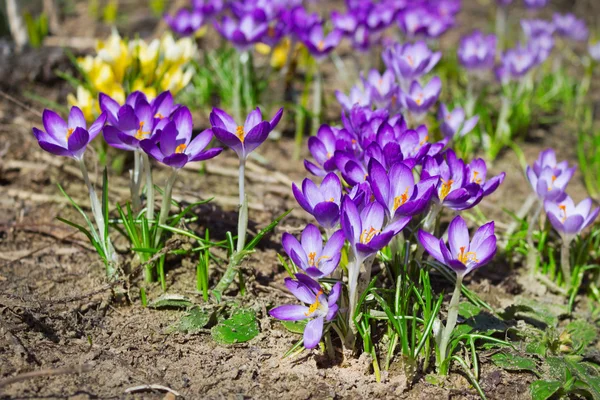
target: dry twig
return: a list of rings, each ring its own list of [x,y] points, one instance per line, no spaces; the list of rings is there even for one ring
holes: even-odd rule
[[[38,377],[47,376],[52,376],[70,374],[78,374],[88,372],[92,370],[92,366],[85,364],[53,369],[45,369],[37,371],[33,371],[21,374],[8,378],[4,379],[0,381],[0,388],[4,387],[11,384],[22,381]]]

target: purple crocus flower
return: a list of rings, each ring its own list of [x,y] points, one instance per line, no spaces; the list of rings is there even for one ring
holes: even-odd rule
[[[555,229],[563,236],[563,240],[570,242],[573,238],[594,221],[600,212],[600,208],[591,209],[592,205],[592,200],[588,198],[575,205],[571,197],[567,195],[560,201],[545,200],[544,205],[548,218]]]
[[[341,250],[345,241],[344,233],[340,230],[333,233],[324,246],[320,230],[314,225],[308,224],[302,233],[300,242],[292,235],[287,232],[283,234],[282,240],[282,244],[286,252],[293,262],[297,266],[310,276],[315,279],[323,278],[329,276],[337,267],[340,261],[341,255]]]
[[[245,160],[250,153],[265,141],[271,131],[276,127],[280,120],[283,112],[283,108],[279,109],[271,121],[263,121],[261,110],[257,108],[248,114],[244,125],[237,125],[233,118],[224,111],[218,108],[214,108],[210,115],[210,120],[214,135],[223,143],[234,150],[238,155],[241,160]]]
[[[556,33],[560,35],[576,41],[584,41],[588,39],[589,31],[585,23],[582,19],[578,19],[574,14],[570,13],[563,14],[555,13],[553,16],[553,21]]]
[[[168,15],[163,16],[165,21],[174,32],[181,36],[189,36],[194,34],[206,21],[202,12],[198,9],[190,10],[182,7],[174,16]]]
[[[205,149],[212,140],[213,134],[212,130],[206,130],[197,135],[193,140],[191,139],[193,126],[191,113],[187,107],[180,107],[173,115],[172,120],[166,124],[166,126],[155,135],[149,139],[145,139],[140,142],[140,147],[148,154],[160,162],[173,168],[179,169],[189,162],[202,161],[210,159],[221,153],[222,148]]]
[[[496,0],[496,2],[499,6],[504,7],[509,5],[514,1],[512,0]]]
[[[350,90],[349,96],[336,89],[335,94],[336,98],[344,110],[349,111],[356,105],[363,107],[370,106],[371,102],[371,91],[366,87],[361,87],[355,84]]]
[[[224,6],[223,0],[192,0],[192,6],[195,10],[199,10],[206,16],[212,16],[219,13],[223,10]]]
[[[99,133],[107,120],[107,115],[103,112],[95,122],[88,128],[82,111],[78,107],[73,106],[70,111],[68,120],[64,121],[58,114],[51,110],[45,109],[42,116],[42,120],[45,131],[33,127],[33,133],[41,148],[50,153],[61,156],[65,156],[81,160],[87,146]]]
[[[369,96],[376,108],[386,108],[390,107],[394,108],[398,94],[398,88],[394,81],[395,81],[394,73],[388,69],[381,75],[376,69],[372,69],[368,74],[366,79],[362,77],[363,84],[368,91],[370,96]]]
[[[319,188],[314,182],[307,178],[303,180],[302,189],[298,188],[295,184],[292,184],[292,189],[295,197],[302,208],[315,217],[318,223],[324,228],[328,230],[332,229],[338,224],[342,193],[342,185],[340,179],[335,173],[331,172],[326,175]]]
[[[461,64],[468,70],[478,70],[489,69],[493,67],[496,53],[496,44],[497,40],[495,34],[485,35],[479,30],[475,30],[471,34],[461,37],[460,44],[458,50],[458,58]]]
[[[451,139],[456,136],[461,137],[472,131],[477,124],[479,119],[477,115],[465,121],[465,114],[463,109],[459,107],[450,112],[443,102],[440,106],[438,114],[438,119],[440,123],[440,129],[446,138]]]
[[[325,295],[323,289],[318,282],[303,274],[296,274],[296,280],[289,278],[285,278],[285,285],[296,298],[309,306],[293,305],[283,305],[270,310],[269,314],[274,318],[287,321],[296,321],[310,319],[305,328],[304,333],[304,347],[308,349],[315,348],[320,341],[323,333],[324,322],[328,322],[335,318],[338,311],[337,301],[341,292],[341,282],[336,283],[332,288],[329,295]]]
[[[496,71],[497,75],[503,83],[507,82],[510,79],[517,79],[522,77],[526,74],[536,65],[538,57],[538,53],[530,47],[517,46],[513,49],[510,49],[505,52],[502,57],[502,63],[498,70]]]
[[[430,71],[439,61],[441,57],[441,52],[432,52],[424,41],[419,41],[413,44],[409,43],[402,45],[396,43],[395,45],[385,49],[382,56],[387,68],[393,70],[399,79],[409,82],[410,80],[419,78]]]
[[[588,47],[588,50],[591,58],[597,62],[600,61],[600,41],[599,41],[595,43],[590,43]]]
[[[503,172],[496,176],[486,181],[487,173],[487,167],[485,161],[480,158],[474,160],[466,166],[466,170],[468,182],[480,185],[483,191],[483,196],[487,196],[493,193],[503,181],[506,174]]]
[[[532,38],[541,35],[552,35],[555,30],[555,26],[552,22],[540,19],[521,19],[520,23],[524,33],[528,38]]]
[[[449,247],[445,244],[443,238],[439,239],[427,232],[419,229],[418,236],[420,242],[428,253],[436,260],[453,270],[459,275],[463,277],[472,271],[488,263],[495,255],[497,249],[496,242],[496,237],[494,233],[494,221],[490,222],[480,227],[475,233],[471,241],[467,226],[464,220],[461,216],[457,216],[451,222],[448,229],[448,241]]]
[[[454,24],[454,18],[450,15],[440,15],[431,11],[426,7],[419,3],[402,10],[398,16],[398,24],[405,35],[411,38],[421,35],[431,38],[437,38],[445,32]]]
[[[125,104],[121,107],[114,99],[103,93],[99,93],[99,104],[102,111],[106,113],[109,125],[103,128],[104,139],[112,147],[129,151],[139,149],[141,140],[152,138],[158,130],[162,130],[168,122],[168,118],[172,113],[175,107],[172,97],[169,92],[163,93],[155,101],[152,106],[147,100],[145,95],[140,92],[135,92],[128,96]]]
[[[300,37],[306,47],[316,60],[320,62],[339,44],[342,38],[342,32],[336,29],[330,32],[326,36],[322,24],[316,24],[305,34]]]
[[[354,201],[350,197],[346,196],[342,201],[341,218],[341,226],[346,238],[350,243],[351,247],[355,250],[355,255],[359,261],[363,260],[379,251],[389,243],[393,237],[397,234],[407,225],[410,220],[410,216],[403,216],[396,219],[389,224],[385,225],[386,212],[383,206],[377,202],[371,202],[366,204],[360,213]]]
[[[537,9],[542,8],[546,6],[548,2],[548,0],[524,0],[524,3],[527,8],[533,9]]]
[[[463,160],[457,158],[455,152],[449,149],[445,153],[445,160],[442,154],[435,157],[426,157],[423,163],[423,169],[421,175],[421,180],[437,176],[440,180],[438,184],[432,200],[439,204],[450,209],[459,211],[468,209],[473,207],[479,203],[483,197],[483,190],[479,184],[469,181],[466,167]]]
[[[431,79],[424,87],[417,80],[413,81],[408,91],[402,93],[402,102],[404,107],[414,114],[419,115],[426,113],[433,105],[437,100],[440,94],[441,88],[441,82],[440,78],[436,76]]]
[[[572,177],[575,171],[575,167],[569,168],[567,161],[557,163],[555,153],[553,149],[548,149],[540,153],[539,157],[534,163],[532,167],[527,166],[526,171],[527,178],[532,188],[540,200],[560,201],[565,195],[564,191],[568,183]]]
[[[412,216],[420,213],[427,207],[439,180],[439,177],[432,177],[415,184],[412,170],[401,162],[394,164],[390,169],[388,174],[383,166],[375,160],[371,160],[369,167],[369,179],[375,199],[384,207],[389,219],[395,219],[401,216]]]
[[[528,46],[536,55],[536,64],[538,65],[543,63],[549,56],[554,46],[554,40],[553,36],[546,34],[541,34],[530,39]]]
[[[350,12],[343,14],[337,11],[332,11],[331,16],[331,21],[335,29],[341,31],[345,36],[349,36],[354,33],[359,23],[358,17],[355,13]]]
[[[228,40],[241,52],[247,51],[254,44],[260,41],[267,31],[269,27],[263,11],[244,15],[240,20],[225,16],[222,18],[221,23],[215,22],[214,24],[216,29],[222,36]]]
[[[333,171],[337,168],[334,156],[336,149],[336,140],[337,142],[335,131],[336,129],[324,124],[319,129],[316,136],[313,136],[308,139],[308,147],[311,154],[319,165],[318,166],[307,160],[304,161],[305,168],[314,175],[319,176],[324,176],[329,172]]]

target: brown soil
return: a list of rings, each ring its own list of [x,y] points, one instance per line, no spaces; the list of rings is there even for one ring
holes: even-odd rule
[[[255,309],[260,320],[260,335],[248,343],[231,346],[218,346],[206,331],[198,334],[167,333],[167,327],[177,321],[183,312],[142,308],[138,293],[139,279],[133,281],[127,302],[123,287],[107,288],[103,267],[85,237],[55,219],[58,215],[76,220],[78,216],[62,199],[55,185],[58,181],[81,204],[87,204],[85,189],[71,160],[54,158],[40,151],[31,134],[31,127],[42,125],[39,111],[44,107],[25,98],[26,89],[61,103],[69,89],[38,61],[29,63],[39,73],[15,76],[15,70],[3,72],[0,87],[25,107],[3,97],[0,102],[0,287],[0,379],[28,372],[72,367],[62,375],[34,377],[0,388],[1,398],[52,399],[138,398],[167,399],[163,391],[146,391],[125,395],[125,389],[141,385],[165,385],[189,399],[234,399],[251,398],[280,399],[387,398],[426,399],[474,399],[479,397],[460,370],[454,370],[444,387],[430,385],[421,375],[408,383],[399,364],[383,375],[383,383],[376,383],[369,358],[337,354],[335,361],[326,359],[319,351],[306,351],[297,358],[281,358],[298,338],[265,314],[272,305],[291,301],[291,297],[283,288],[284,271],[277,259],[282,231],[297,233],[309,219],[298,206],[246,262],[248,294],[242,297],[232,290],[227,298]],[[200,220],[191,227],[201,234],[208,226],[215,238],[223,238],[226,231],[235,229],[237,182],[229,173],[235,170],[237,159],[229,150],[211,163],[215,168],[202,175],[196,170],[184,170],[174,188],[174,198],[188,202],[215,196],[215,201],[198,209]],[[287,136],[278,142],[269,142],[259,151],[269,162],[263,169],[248,173],[252,233],[286,210],[296,206],[287,181],[299,182],[306,174],[300,162],[290,162],[294,143]],[[480,205],[486,216],[508,221],[501,208],[517,211],[530,192],[514,153],[507,151],[495,162],[492,172],[506,171],[508,177],[496,193]],[[482,356],[481,386],[491,399],[527,399],[533,375],[512,373],[495,368]],[[498,265],[475,274],[471,287],[495,307],[503,308],[521,288],[506,266]],[[173,256],[167,259],[167,293],[184,294],[200,305],[202,300],[195,290],[195,259]],[[575,161],[574,147],[562,145],[566,138],[573,140],[575,131],[561,124],[549,131],[534,131],[522,148],[530,162],[545,147],[556,145],[560,157]],[[127,199],[126,175],[111,177],[111,202]],[[78,2],[76,15],[67,18],[66,33],[81,35],[81,20],[90,21]],[[43,60],[56,56],[56,65],[68,66],[61,52],[45,50],[33,53]],[[586,192],[577,178],[569,189],[578,200]],[[154,299],[163,293],[159,286],[153,286],[147,296]],[[215,282],[223,271],[212,264],[211,282]],[[166,175],[155,165],[156,182],[160,184]],[[95,34],[106,33],[107,28],[93,22]],[[480,6],[464,0],[468,13]],[[117,240],[117,248],[126,252],[126,242]],[[206,125],[206,113],[196,124]],[[138,16],[135,21],[149,20]]]

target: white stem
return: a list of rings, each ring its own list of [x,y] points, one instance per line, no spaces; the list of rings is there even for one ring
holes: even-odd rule
[[[564,281],[567,288],[570,288],[571,284],[571,275],[570,254],[570,250],[571,238],[567,237],[562,237],[561,256],[561,267]]]
[[[538,199],[538,204],[532,217],[529,223],[527,234],[528,251],[527,260],[527,266],[530,274],[533,274],[535,270],[536,262],[538,255],[537,249],[534,244],[533,237],[533,233],[536,225],[538,224],[540,215],[543,208],[543,202]]]
[[[172,173],[169,177],[166,184],[163,194],[161,208],[158,223],[159,226],[164,225],[168,217],[171,206],[172,193],[172,189],[178,174],[178,170],[174,168]],[[162,232],[162,228],[158,227],[155,239],[155,248],[160,244]]]
[[[456,284],[450,303],[448,311],[448,315],[446,325],[443,331],[440,346],[439,345],[440,353],[440,362],[443,363],[448,356],[447,351],[448,344],[453,331],[456,325],[458,314],[458,309],[461,291],[463,275],[457,274]]]
[[[147,200],[146,211],[146,217],[148,221],[152,221],[154,218],[154,208],[155,206],[154,189],[151,166],[150,161],[148,155],[144,152],[142,154],[146,177],[146,196]]]
[[[239,174],[239,209],[238,226],[237,253],[241,252],[245,248],[245,243],[248,220],[248,205],[247,198],[245,192],[245,159],[240,159]]]
[[[141,162],[140,150],[136,149],[133,154],[134,158],[134,169],[130,173],[131,178],[130,187],[132,204],[133,210],[137,213],[141,207],[140,190],[141,184],[140,180],[141,170]]]

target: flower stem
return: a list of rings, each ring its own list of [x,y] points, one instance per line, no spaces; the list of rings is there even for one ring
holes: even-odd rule
[[[527,258],[527,267],[531,275],[535,273],[536,264],[537,264],[538,253],[537,249],[534,244],[533,239],[533,234],[535,226],[538,223],[541,212],[543,208],[543,203],[538,200],[538,204],[532,217],[529,223],[527,234],[528,253]]]
[[[451,335],[456,325],[458,314],[458,309],[461,291],[463,275],[457,274],[456,283],[454,291],[450,303],[448,311],[447,322],[442,334],[441,341],[439,345],[440,355],[440,367],[445,362],[448,356],[447,349]],[[440,368],[440,375],[447,375],[447,368]]]
[[[79,163],[81,172],[89,193],[92,211],[95,220],[98,233],[93,235],[97,238],[104,252],[106,265],[107,274],[110,278],[116,273],[115,266],[117,262],[117,255],[110,239],[105,233],[106,232],[105,227],[106,227],[102,207],[94,188],[89,178],[88,171],[83,158],[80,158]]]
[[[320,120],[322,104],[322,74],[318,63],[314,63],[315,71],[313,85],[313,104],[311,127],[311,135],[315,136],[318,130],[320,124]]]
[[[423,230],[428,233],[434,233],[436,229],[436,224],[437,218],[440,213],[442,209],[442,204],[432,203],[431,207],[428,213],[425,218],[423,225]],[[414,260],[420,260],[422,256],[424,251],[424,247],[420,244],[418,245]]]
[[[345,340],[346,348],[353,349],[357,331],[358,331],[354,323],[354,316],[356,307],[358,300],[358,279],[362,260],[355,254],[352,259],[348,263],[347,267],[348,273],[348,295],[349,299],[348,318],[348,325],[350,329],[348,331]]]
[[[153,221],[154,217],[154,208],[155,204],[153,179],[150,161],[148,155],[144,152],[142,154],[146,177],[146,196],[147,200],[146,211],[146,217],[148,221]]]
[[[159,225],[164,225],[168,217],[171,206],[172,192],[173,186],[178,174],[178,170],[173,168],[173,171],[167,180],[165,188],[162,199],[161,208],[159,216],[158,225],[155,238],[155,246],[157,247],[161,241],[162,229]]]
[[[567,289],[569,289],[571,285],[571,276],[570,253],[570,248],[571,240],[568,238],[564,237],[562,238],[561,255],[561,266],[563,277]]]
[[[242,85],[242,90],[246,112],[253,108],[254,104],[252,97],[252,92],[251,63],[250,52],[246,51],[240,54],[240,60],[242,67],[243,80]],[[243,120],[239,119],[236,121],[241,121]]]
[[[131,179],[130,186],[132,205],[133,210],[137,213],[140,210],[141,206],[140,190],[141,184],[140,178],[141,172],[141,157],[139,149],[135,149],[133,153],[134,161],[134,169],[130,173]]]
[[[232,97],[234,118],[238,123],[242,123],[241,106],[242,108],[241,101],[242,79],[241,63],[240,61],[241,55],[233,56],[234,60],[233,83],[233,90]]]
[[[496,32],[497,43],[496,52],[497,50],[496,58],[500,59],[504,46],[504,41],[506,28],[507,16],[507,7],[497,6],[496,19],[496,26],[495,24]]]
[[[238,268],[237,267],[243,258],[248,220],[248,205],[247,198],[245,194],[245,159],[240,159],[239,176],[239,190],[240,202],[238,220],[238,235],[236,249],[234,253],[230,255],[229,265],[218,283],[213,290],[213,294],[218,302],[220,300],[223,292],[230,286],[238,272]]]

